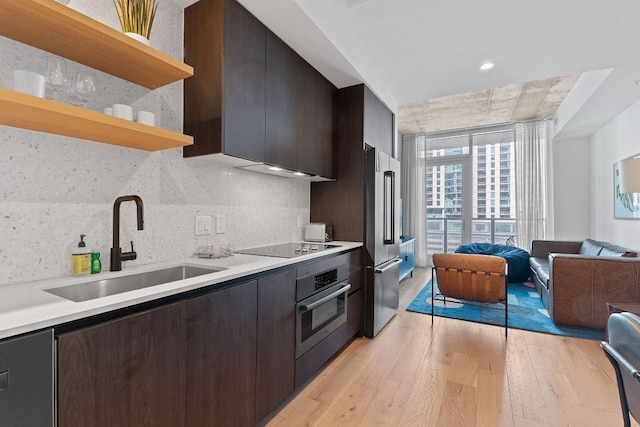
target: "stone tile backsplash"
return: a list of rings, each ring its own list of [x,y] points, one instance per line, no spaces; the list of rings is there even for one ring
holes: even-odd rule
[[[102,253],[103,271],[108,271],[112,238],[112,209],[114,200],[120,195],[137,194],[143,199],[145,210],[145,231],[136,230],[134,203],[124,203],[121,208],[121,247],[127,251],[132,239],[139,259],[123,263],[123,268],[191,256],[198,246],[228,244],[241,248],[302,239],[302,229],[297,228],[297,215],[309,222],[310,183],[245,171],[215,164],[205,159],[182,159],[182,148],[153,153],[9,127],[0,126],[0,285],[58,277],[69,276],[71,271],[70,256],[81,234],[87,234],[88,246]],[[177,82],[152,91],[95,70],[98,80],[98,94],[87,107],[97,111],[114,103],[129,103],[135,109],[155,112],[159,127],[178,132],[182,130],[182,82]],[[170,1],[160,1],[150,41],[154,47],[177,58],[182,58],[182,9]],[[0,78],[9,77],[14,69],[40,70],[50,54],[0,36]],[[112,2],[101,0],[71,0],[68,6],[119,29]],[[226,215],[227,233],[207,236],[194,236],[194,215],[217,215]],[[68,61],[69,69],[82,69],[86,66]]]

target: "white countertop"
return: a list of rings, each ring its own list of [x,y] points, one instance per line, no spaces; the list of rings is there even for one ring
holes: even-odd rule
[[[4,286],[0,286],[0,339],[40,329],[138,304],[262,272],[361,247],[363,243],[353,242],[330,242],[339,247],[292,258],[283,258],[238,254],[227,258],[213,259],[189,258],[128,268],[123,263],[123,270],[119,272],[103,272],[99,274],[78,277],[72,276]],[[181,280],[81,302],[74,302],[44,291],[45,289],[90,282],[137,273],[150,271],[184,264],[197,266],[225,268],[222,270],[192,278]]]

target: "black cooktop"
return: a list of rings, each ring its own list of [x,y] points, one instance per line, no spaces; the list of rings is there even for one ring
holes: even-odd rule
[[[339,245],[306,242],[308,243],[289,243],[238,250],[235,253],[265,256],[285,258],[293,258],[298,256],[307,255],[311,253],[315,253],[329,249],[339,247]]]

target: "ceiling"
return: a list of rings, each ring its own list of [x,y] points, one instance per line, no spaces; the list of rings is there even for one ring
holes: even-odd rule
[[[398,106],[397,119],[398,132],[403,135],[435,132],[456,129],[462,129],[522,121],[551,118],[575,84],[580,74],[522,83],[516,83],[500,87],[453,95],[405,104]]]
[[[573,0],[569,1],[541,0],[534,2],[506,0],[464,0],[447,2],[431,0],[238,0],[339,88],[365,82],[400,117],[406,109],[434,106],[444,97],[455,95],[472,105],[477,102],[486,108],[487,99],[496,99],[497,94],[513,89],[515,84],[528,82],[525,86],[560,76],[572,76],[607,69],[606,77],[589,80],[592,84],[582,84],[580,78],[575,86],[581,93],[574,95],[575,89],[566,97],[572,104],[570,116],[564,117],[559,136],[569,137],[589,135],[640,98],[640,88],[633,82],[640,79],[640,57],[638,53],[640,2],[632,0]],[[496,64],[492,70],[480,71],[479,66],[487,60]]]

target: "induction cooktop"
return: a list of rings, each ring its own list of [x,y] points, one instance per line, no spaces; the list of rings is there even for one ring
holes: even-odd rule
[[[281,244],[259,247],[240,250],[237,250],[236,253],[244,254],[265,256],[285,258],[293,258],[299,256],[307,255],[311,253],[315,253],[330,249],[339,247],[339,245],[316,243],[284,243],[286,244]]]

